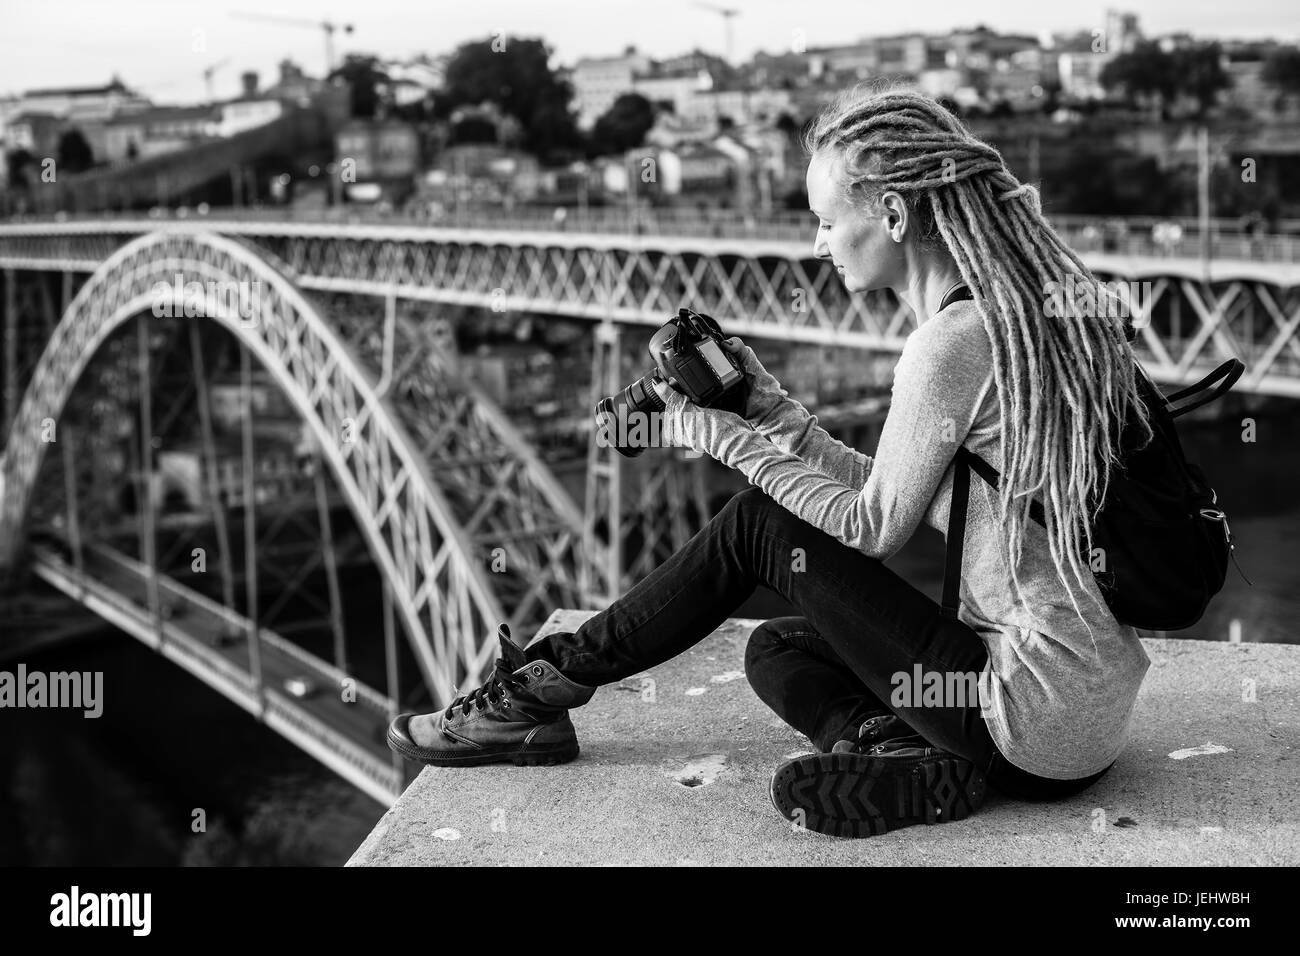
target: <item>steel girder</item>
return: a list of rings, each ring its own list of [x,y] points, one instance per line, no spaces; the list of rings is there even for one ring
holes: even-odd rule
[[[827,265],[812,258],[806,245],[787,242],[375,226],[213,221],[206,228],[245,238],[288,264],[301,288],[522,310],[643,325],[659,325],[683,303],[702,304],[736,334],[898,352],[914,324],[907,309],[887,296],[849,296]],[[1300,265],[1213,261],[1206,270],[1196,261],[1092,254],[1083,257],[1100,276],[1112,280],[1153,282],[1154,309],[1184,308],[1200,318],[1200,328],[1176,340],[1150,328],[1142,336],[1138,349],[1154,380],[1183,385],[1230,356],[1247,362],[1239,390],[1300,397]],[[143,231],[188,229],[184,224],[121,220],[0,226],[0,267],[44,269],[93,269],[112,249]]]
[[[46,448],[41,439],[40,421],[58,416],[91,357],[115,328],[158,302],[181,309],[170,288],[177,273],[187,282],[258,283],[257,311],[251,322],[219,302],[210,317],[238,338],[273,377],[310,427],[391,588],[424,678],[437,698],[449,699],[459,681],[476,681],[495,654],[494,638],[500,622],[513,620],[503,609],[486,562],[387,399],[377,393],[374,380],[336,330],[261,253],[225,236],[171,230],[137,238],[110,255],[75,297],[44,351],[10,431],[1,464],[3,506],[0,512],[0,567],[13,563],[28,503]],[[570,502],[571,534],[578,540],[583,529]]]
[[[490,577],[498,595],[511,610],[510,624],[517,634],[533,633],[556,607],[590,607],[596,599],[591,577],[602,561],[602,551],[584,546],[582,512],[517,426],[475,382],[460,374],[444,341],[453,334],[448,323],[416,314],[390,298],[381,318],[342,308],[328,308],[343,335],[369,368],[380,369],[377,388],[410,435],[437,484],[455,512],[479,559],[491,569]]]

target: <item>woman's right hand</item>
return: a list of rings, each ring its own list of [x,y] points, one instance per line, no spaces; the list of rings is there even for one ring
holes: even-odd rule
[[[788,399],[788,395],[777,379],[768,372],[751,349],[737,335],[723,340],[721,345],[740,359],[741,366],[749,378],[750,390],[745,411],[745,418],[753,423],[758,424],[767,418],[778,406]]]

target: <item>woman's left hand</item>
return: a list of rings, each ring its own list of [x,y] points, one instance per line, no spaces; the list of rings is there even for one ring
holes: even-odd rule
[[[723,437],[736,429],[750,429],[749,425],[744,418],[732,412],[716,408],[702,407],[689,400],[683,393],[671,388],[662,415],[661,443],[666,446],[688,449],[698,454],[707,454],[716,458],[716,452]]]

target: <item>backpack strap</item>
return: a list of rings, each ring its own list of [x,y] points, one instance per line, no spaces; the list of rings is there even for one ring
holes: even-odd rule
[[[972,469],[996,490],[1000,485],[1000,474],[980,456],[961,446],[954,457],[954,477],[946,542],[945,565],[941,610],[942,617],[956,619],[959,602],[959,590],[964,547],[964,535],[968,510],[970,475]],[[1039,500],[1033,499],[1030,506],[1030,517],[1045,527],[1043,508]]]
[[[970,473],[970,464],[963,454],[965,448],[959,447],[954,459],[954,479],[946,544],[945,565],[941,612],[942,616],[956,620],[959,602],[959,589],[964,546],[964,535],[969,495]],[[968,285],[961,281],[949,289],[941,301],[938,312],[942,311],[955,302],[965,300],[973,300],[973,294]]]
[[[980,456],[963,447],[959,450],[958,455],[966,457],[971,468],[992,487],[996,489],[1000,488],[1000,473],[990,465]],[[1045,527],[1045,520],[1042,504],[1036,499],[1032,499],[1030,506],[1030,517],[1041,525]]]
[[[963,282],[959,282],[949,289],[943,298],[937,311],[941,312],[950,305],[958,301],[967,300],[973,300],[974,297],[970,287]]]
[[[969,493],[970,466],[963,454],[964,448],[959,448],[954,460],[954,477],[946,546],[945,565],[941,612],[944,617],[956,619],[959,600],[959,590],[964,547],[964,539]]]
[[[1229,390],[1245,371],[1244,363],[1234,358],[1226,361],[1196,383],[1163,397],[1171,417],[1176,418],[1194,409],[1216,400]],[[1208,395],[1176,409],[1172,407],[1175,402],[1204,390],[1217,381]]]

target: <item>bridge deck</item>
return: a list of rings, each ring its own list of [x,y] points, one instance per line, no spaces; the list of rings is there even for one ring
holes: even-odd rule
[[[0,222],[0,238],[72,235],[93,236],[105,233],[128,236],[157,232],[191,233],[197,230],[236,236],[259,237],[273,236],[312,237],[441,244],[479,244],[515,247],[640,250],[812,260],[812,234],[805,240],[735,236],[714,237],[592,232],[567,232],[544,229],[501,228],[490,223],[474,228],[397,223],[344,223],[243,219],[222,216],[220,212],[211,216],[182,220],[138,218],[68,219],[57,221]],[[1165,275],[1197,280],[1207,278],[1201,259],[1182,255],[1123,254],[1087,251],[1080,255],[1092,270],[1137,279]],[[1222,256],[1208,260],[1208,279],[1216,282],[1246,279],[1272,283],[1284,287],[1300,285],[1300,263]],[[79,262],[0,255],[0,267],[32,269],[96,268],[98,259]]]
[[[691,651],[649,672],[655,683],[655,702],[644,701],[638,679],[602,688],[590,704],[572,712],[584,751],[576,762],[557,767],[425,768],[352,857],[349,865],[627,864],[962,865],[975,861],[999,864],[1294,864],[1300,861],[1300,762],[1295,761],[1295,742],[1300,739],[1300,646],[1162,640],[1146,641],[1153,664],[1135,714],[1131,744],[1106,779],[1071,801],[1039,805],[1016,803],[994,795],[977,815],[955,824],[913,827],[867,840],[843,840],[791,829],[769,804],[766,784],[783,756],[810,748],[759,701],[742,676],[744,644],[757,621],[733,619]],[[557,611],[539,633],[574,626],[590,613]],[[713,782],[689,788],[674,781],[673,774],[708,774],[720,766]],[[1228,751],[1173,760],[1170,754],[1211,742]],[[1242,700],[1245,680],[1255,681],[1253,702]]]
[[[345,701],[341,693],[340,674],[333,666],[265,628],[260,628],[260,661],[264,690],[261,696],[251,676],[251,653],[238,615],[165,576],[157,576],[160,607],[169,614],[160,634],[150,615],[147,568],[127,556],[103,546],[89,546],[81,571],[48,547],[34,548],[33,570],[40,577],[135,638],[173,660],[232,701],[246,709],[381,802],[389,803],[401,784],[384,739],[390,710],[384,697],[357,681],[355,699]],[[291,679],[309,682],[311,688],[305,698],[290,697],[285,684]]]

